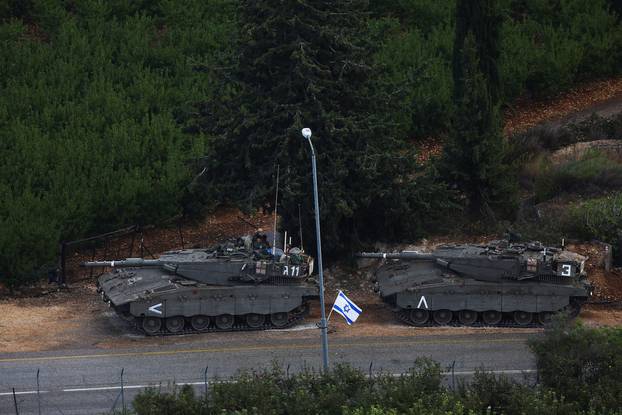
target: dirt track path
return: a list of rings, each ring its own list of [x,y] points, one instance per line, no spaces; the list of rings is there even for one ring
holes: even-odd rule
[[[520,101],[506,110],[504,114],[504,132],[506,136],[526,130],[540,124],[548,125],[559,128],[561,126],[580,121],[595,113],[604,117],[609,117],[622,111],[622,77],[606,80],[593,81],[579,86],[555,98],[541,101]]]

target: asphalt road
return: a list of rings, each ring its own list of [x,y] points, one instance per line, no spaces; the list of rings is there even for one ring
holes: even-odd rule
[[[71,350],[37,353],[0,354],[0,414],[15,414],[15,404],[11,388],[15,388],[19,414],[39,414],[39,403],[43,414],[79,414],[106,413],[114,407],[121,409],[120,382],[123,368],[124,400],[128,406],[133,396],[148,385],[165,388],[172,384],[190,383],[195,385],[198,391],[202,391],[205,366],[209,380],[226,379],[240,370],[268,368],[276,362],[291,373],[298,371],[305,367],[319,368],[321,363],[319,333],[309,329],[309,337],[283,340],[262,339],[252,333],[245,333],[231,341],[219,341],[214,335],[205,335],[205,341],[156,347],[116,350]],[[534,371],[534,360],[527,347],[526,340],[531,334],[523,332],[511,333],[483,333],[467,334],[458,332],[454,335],[414,335],[394,337],[354,337],[329,339],[331,364],[347,363],[368,371],[371,363],[374,372],[403,373],[409,369],[417,357],[427,356],[447,367],[455,361],[455,377],[470,376],[478,367],[517,377]],[[40,395],[37,399],[37,370],[39,370]]]

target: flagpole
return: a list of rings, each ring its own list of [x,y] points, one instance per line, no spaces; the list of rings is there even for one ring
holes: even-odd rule
[[[334,304],[333,307],[332,306],[328,316],[326,320],[328,324],[328,320],[329,321],[331,316],[334,309]],[[341,292],[341,290],[339,290],[339,293],[337,294],[337,298]],[[335,301],[336,303],[336,300]]]

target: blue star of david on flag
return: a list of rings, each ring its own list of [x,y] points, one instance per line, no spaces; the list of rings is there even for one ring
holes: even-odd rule
[[[344,317],[348,325],[352,325],[357,319],[362,312],[362,309],[360,308],[353,302],[340,290],[333,306],[332,310]]]

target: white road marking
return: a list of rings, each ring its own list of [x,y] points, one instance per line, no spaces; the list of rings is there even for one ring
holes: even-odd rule
[[[72,393],[73,392],[90,392],[101,391],[120,390],[121,386],[118,385],[114,386],[108,386],[60,389],[60,392]],[[499,374],[512,374],[535,373],[536,369],[507,369],[505,370],[495,370],[491,371],[487,370],[486,373]],[[123,389],[143,389],[158,386],[158,384],[152,384],[142,385],[124,385]],[[454,371],[454,375],[459,376],[466,376],[473,375],[477,372],[474,370],[468,371]],[[196,386],[206,384],[202,381],[200,382],[185,382],[175,383],[175,385],[181,386],[185,385]],[[28,395],[37,394],[37,390],[32,390],[28,391],[16,391],[14,395]],[[230,383],[233,381],[227,380],[209,380],[207,384],[214,383]],[[14,393],[12,392],[4,392],[0,393],[0,396],[10,396]],[[440,373],[445,376],[451,375],[451,371],[444,371]],[[406,373],[395,373],[391,375],[397,377],[408,374]],[[41,394],[52,392],[47,390],[42,390],[38,392]]]
[[[23,391],[17,392],[16,390],[15,395],[22,395],[37,394],[37,391]],[[0,393],[0,396],[9,396],[13,395],[13,392],[3,392],[5,393]],[[49,393],[49,391],[43,391],[43,390],[39,392],[40,394]]]

